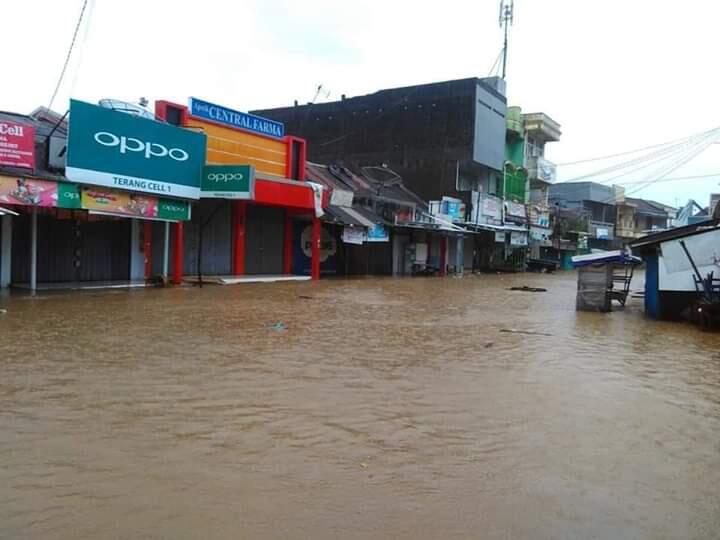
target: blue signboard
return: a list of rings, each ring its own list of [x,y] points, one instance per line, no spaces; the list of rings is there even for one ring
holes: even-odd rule
[[[215,122],[257,133],[263,135],[278,138],[284,137],[284,124],[280,122],[275,121],[210,103],[196,98],[190,98],[190,114],[194,116]]]
[[[367,238],[367,242],[389,242],[389,233],[386,227],[382,224],[376,223],[373,228],[368,229]]]

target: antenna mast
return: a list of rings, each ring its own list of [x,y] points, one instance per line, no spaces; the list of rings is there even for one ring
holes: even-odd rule
[[[502,29],[504,26],[504,43],[502,57],[502,78],[505,79],[506,77],[507,51],[508,47],[508,27],[512,26],[514,11],[514,0],[500,0],[499,20],[499,24]]]

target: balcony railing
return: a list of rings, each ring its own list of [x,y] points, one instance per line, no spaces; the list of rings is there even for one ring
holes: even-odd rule
[[[530,157],[528,160],[528,175],[531,180],[538,180],[551,184],[556,182],[557,178],[557,168],[555,164],[541,157]]]

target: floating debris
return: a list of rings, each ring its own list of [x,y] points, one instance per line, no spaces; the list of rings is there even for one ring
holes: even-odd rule
[[[0,315],[8,314],[7,313],[7,309],[0,308]]]
[[[494,344],[494,342],[489,342],[484,345],[485,348],[491,348]]]
[[[277,322],[273,323],[268,327],[272,330],[277,331],[284,331],[288,328],[286,324],[280,321]]]
[[[546,333],[527,330],[509,329],[501,329],[500,332],[505,333],[509,333],[529,335],[547,336],[551,338],[552,334]]]
[[[512,287],[507,290],[513,291],[532,292],[547,292],[547,289],[543,288],[535,287],[524,286],[520,287]]]
[[[312,296],[304,295],[299,295],[298,298],[303,299],[313,299],[313,297]]]

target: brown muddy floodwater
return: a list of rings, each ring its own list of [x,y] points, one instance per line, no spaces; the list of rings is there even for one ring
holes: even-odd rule
[[[406,539],[659,539],[720,538],[720,335],[704,333],[689,325],[645,321],[639,299],[625,312],[580,315],[574,312],[575,275],[469,276],[463,279],[373,279],[157,290],[72,293],[0,299],[8,313],[0,317],[0,538],[85,539],[395,538]],[[548,293],[509,292],[506,287],[524,284],[549,288]],[[544,332],[552,336],[531,336],[500,331],[506,328]]]

